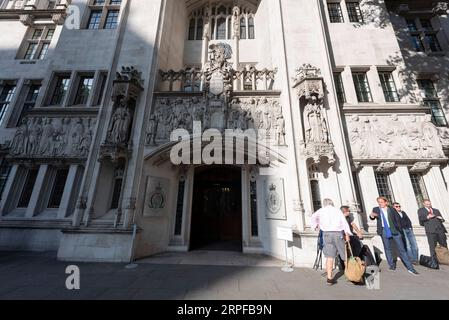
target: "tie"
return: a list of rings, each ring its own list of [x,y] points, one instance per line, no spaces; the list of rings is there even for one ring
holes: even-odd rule
[[[433,216],[433,212],[432,208],[429,208],[430,215],[431,213]]]
[[[387,222],[387,220],[383,212],[382,208],[378,208],[380,209],[381,216],[383,223],[385,231],[386,236],[388,239],[392,238],[392,233],[390,228]]]

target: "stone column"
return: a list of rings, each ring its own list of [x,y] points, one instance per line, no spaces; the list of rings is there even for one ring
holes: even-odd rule
[[[446,190],[448,190],[449,192],[449,165],[445,165],[447,166],[442,167],[442,171],[446,186]]]
[[[417,213],[418,206],[412,185],[408,169],[406,166],[398,166],[395,171],[390,174],[390,180],[395,198],[395,200],[401,204],[403,210],[407,213],[411,220],[414,226],[419,226],[419,221]]]
[[[249,171],[247,167],[242,167],[241,176],[242,198],[242,233],[243,247],[248,247],[250,244],[251,231],[250,233],[251,225],[251,215],[249,199]]]
[[[432,166],[428,173],[424,175],[424,179],[430,199],[434,207],[440,210],[446,221],[449,221],[449,194],[446,188],[441,170],[439,166]]]
[[[0,220],[1,220],[3,216],[10,212],[13,208],[12,209],[13,200],[17,195],[14,191],[14,186],[19,170],[19,165],[13,165],[10,172],[9,177],[4,188],[3,192],[3,196],[0,205]]]
[[[341,74],[341,76],[345,92],[346,99],[347,103],[353,104],[357,104],[358,102],[357,96],[352,75],[352,70],[348,65]]]
[[[358,175],[362,197],[363,204],[366,212],[368,225],[369,225],[370,229],[369,231],[375,231],[376,222],[369,219],[369,216],[371,212],[372,208],[376,206],[376,200],[379,195],[375,178],[374,172],[374,168],[371,166],[363,166],[358,173]]]
[[[377,68],[376,66],[372,66],[367,72],[367,77],[371,91],[372,95],[373,102],[381,103],[385,103],[385,97],[381,86]]]
[[[79,166],[77,165],[71,165],[70,167],[62,197],[60,206],[58,212],[58,219],[65,219],[69,214],[70,205],[72,197],[78,196],[72,193],[76,190],[77,179],[77,175]]]
[[[40,205],[39,201],[44,193],[45,191],[45,182],[48,172],[49,166],[46,164],[40,166],[39,170],[29,203],[26,213],[26,218],[32,218],[38,213]]]

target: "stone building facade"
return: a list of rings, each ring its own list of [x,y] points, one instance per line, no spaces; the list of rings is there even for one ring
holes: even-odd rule
[[[379,194],[400,202],[413,220],[421,252],[428,252],[426,238],[416,213],[422,199],[430,198],[449,220],[449,132],[447,126],[449,99],[449,26],[447,1],[363,0],[0,0],[0,191],[0,250],[56,250],[60,260],[124,262],[162,252],[216,248],[283,257],[285,244],[277,238],[277,227],[293,228],[295,236],[290,255],[298,266],[312,266],[316,255],[316,232],[310,229],[310,217],[324,198],[332,198],[337,205],[347,205],[368,236],[366,241],[376,245],[373,224],[367,217]],[[234,134],[228,142],[226,133]]]

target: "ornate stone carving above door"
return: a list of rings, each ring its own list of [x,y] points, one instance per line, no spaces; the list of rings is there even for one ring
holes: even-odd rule
[[[247,97],[238,97],[232,98],[228,106],[221,100],[212,99],[202,96],[197,96],[193,97],[159,97],[155,99],[155,104],[154,113],[150,116],[147,133],[147,145],[153,145],[157,142],[162,143],[169,140],[172,132],[177,129],[184,129],[191,133],[194,121],[201,122],[203,130],[212,128],[221,130],[226,129],[239,129],[244,131],[248,129],[253,129],[258,132],[264,130],[267,134],[267,138],[279,145],[286,145],[286,139],[285,120],[283,114],[283,109],[277,97],[265,97],[261,96]]]

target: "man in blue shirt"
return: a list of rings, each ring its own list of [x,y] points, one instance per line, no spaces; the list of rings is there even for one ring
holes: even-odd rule
[[[381,236],[387,261],[391,270],[396,270],[396,265],[393,259],[391,245],[390,241],[393,240],[397,247],[401,259],[410,273],[414,275],[418,274],[410,260],[405,249],[402,236],[402,231],[400,217],[396,210],[388,206],[388,200],[384,197],[379,197],[377,200],[379,206],[374,208],[370,216],[370,220],[377,220],[377,233]]]

